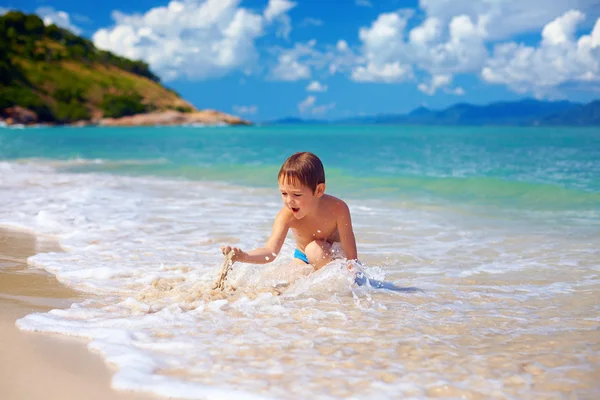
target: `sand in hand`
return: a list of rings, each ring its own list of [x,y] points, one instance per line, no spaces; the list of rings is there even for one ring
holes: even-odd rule
[[[219,290],[223,291],[225,288],[225,283],[227,276],[228,272],[231,270],[233,263],[232,259],[235,254],[236,253],[232,250],[227,253],[223,253],[225,257],[219,276],[213,287],[213,290]]]

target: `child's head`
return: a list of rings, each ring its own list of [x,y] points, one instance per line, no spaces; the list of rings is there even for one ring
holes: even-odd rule
[[[297,152],[288,158],[281,167],[278,176],[278,182],[298,186],[304,186],[310,189],[314,195],[317,188],[321,183],[324,188],[325,180],[325,174],[323,165],[321,161],[315,154],[308,152]]]
[[[323,196],[325,188],[325,175],[323,165],[317,156],[308,152],[301,152],[294,154],[288,158],[282,166],[278,175],[279,188],[281,192],[283,202],[292,212],[295,217],[300,219],[314,212],[318,205],[319,199]]]

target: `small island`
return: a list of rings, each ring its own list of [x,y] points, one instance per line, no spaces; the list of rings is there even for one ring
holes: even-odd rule
[[[92,42],[54,24],[46,26],[37,15],[12,11],[0,17],[0,124],[11,125],[139,126],[170,125],[248,125],[252,123],[238,117],[214,110],[198,110],[172,90],[162,85],[159,78],[149,68],[148,63],[128,59],[96,48]]]

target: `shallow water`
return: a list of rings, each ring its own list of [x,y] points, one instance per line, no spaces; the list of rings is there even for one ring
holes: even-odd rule
[[[64,284],[90,294],[89,299],[68,309],[30,315],[18,321],[20,329],[87,337],[91,348],[119,367],[112,386],[183,398],[225,397],[230,398],[406,398],[591,399],[600,396],[600,287],[599,160],[600,132],[523,130],[505,136],[493,130],[473,131],[395,132],[389,127],[347,133],[353,140],[342,141],[343,132],[319,128],[309,134],[340,138],[338,149],[322,152],[326,167],[331,164],[329,191],[348,199],[364,270],[369,277],[422,291],[406,293],[357,287],[344,262],[335,262],[317,272],[290,265],[294,244],[289,238],[276,262],[261,266],[236,264],[227,281],[230,290],[224,293],[211,290],[223,261],[218,245],[230,243],[246,248],[261,245],[268,236],[273,218],[281,204],[275,186],[268,184],[293,144],[282,139],[302,134],[299,128],[242,130],[153,128],[146,130],[51,130],[0,131],[0,197],[0,223],[58,237],[66,252],[42,253],[28,259],[31,268],[44,268]],[[367,141],[372,144],[360,165],[347,161],[343,154],[358,154]],[[317,152],[321,143],[309,135],[306,146]],[[244,151],[228,153],[218,141]],[[387,164],[380,159],[389,145]]]

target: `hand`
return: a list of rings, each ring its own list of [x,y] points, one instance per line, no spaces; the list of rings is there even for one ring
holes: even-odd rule
[[[348,264],[347,265],[347,270],[351,272],[355,270],[360,271],[358,267],[358,266],[362,267],[362,264],[357,260],[349,260]]]
[[[233,250],[233,254],[231,258],[232,262],[241,261],[246,255],[246,253],[240,249],[236,247],[226,246],[221,246],[220,248],[222,253],[226,256]]]

